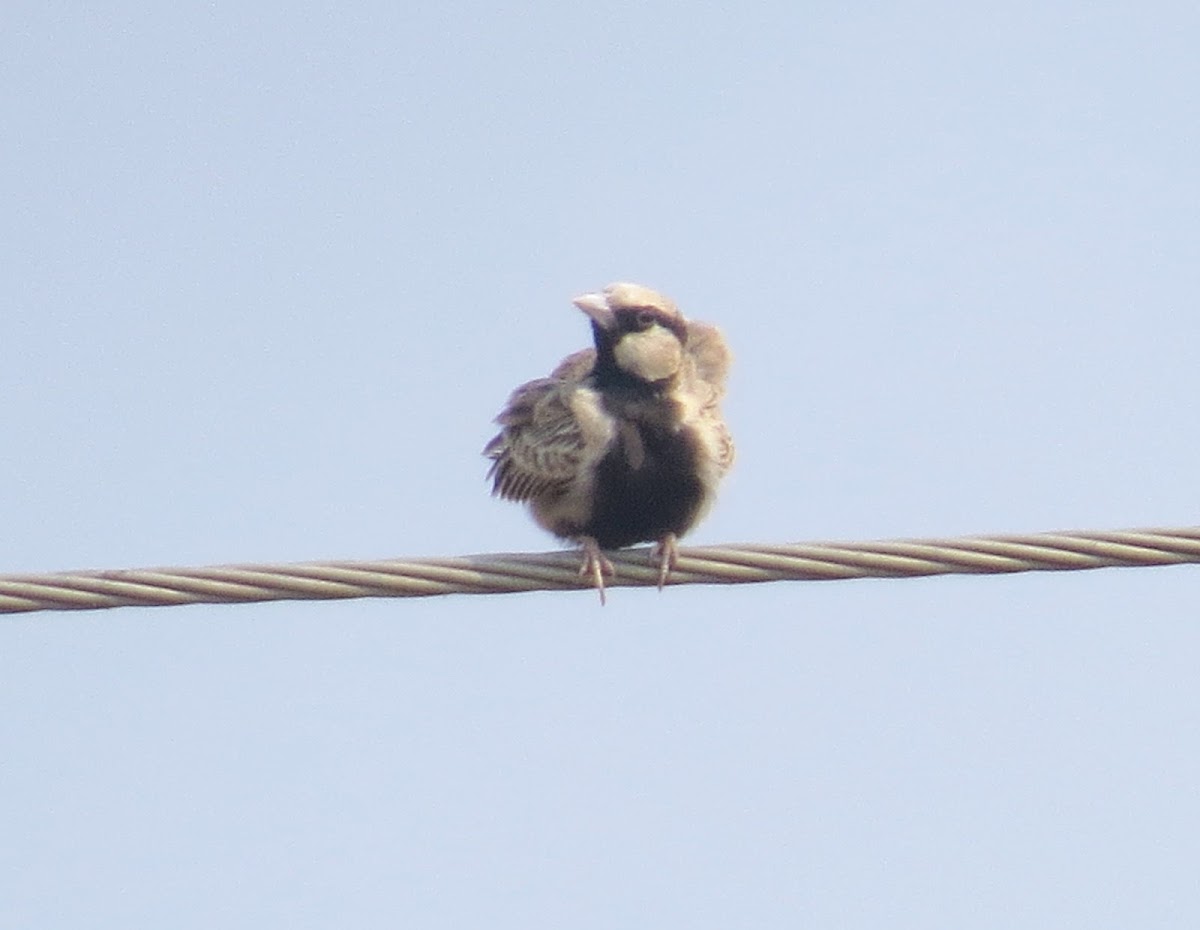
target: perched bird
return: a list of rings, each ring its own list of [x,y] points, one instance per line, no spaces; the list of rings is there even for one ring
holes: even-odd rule
[[[549,376],[517,387],[496,420],[503,428],[483,449],[492,464],[489,474],[495,496],[528,503],[535,521],[549,532],[583,546],[584,561],[579,574],[590,576],[604,603],[604,576],[614,572],[602,551],[654,540],[660,590],[677,558],[677,539],[703,517],[713,502],[718,484],[733,462],[734,446],[719,409],[731,355],[717,328],[685,319],[671,300],[645,286],[620,282],[572,301],[590,318],[595,346],[567,356]]]

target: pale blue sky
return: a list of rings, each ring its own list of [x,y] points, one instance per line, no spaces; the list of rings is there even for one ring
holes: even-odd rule
[[[638,280],[672,294],[689,315],[722,325],[737,355],[727,408],[740,456],[716,509],[690,542],[766,542],[1199,523],[1200,11],[1186,3],[858,4],[395,4],[12,4],[0,16],[1,83],[0,571],[457,554],[552,547],[520,509],[488,498],[480,449],[509,390],[587,342],[587,326],[568,298],[616,279]],[[1033,576],[615,591],[602,611],[592,593],[24,615],[0,621],[0,927],[148,927],[1195,927],[1200,920],[1199,571],[1186,567]]]

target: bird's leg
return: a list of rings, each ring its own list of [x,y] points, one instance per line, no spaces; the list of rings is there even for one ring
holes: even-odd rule
[[[580,576],[590,577],[594,587],[598,590],[602,607],[606,603],[604,581],[604,575],[611,576],[615,574],[615,570],[612,564],[603,554],[596,540],[589,536],[580,536],[579,540],[583,549],[584,559],[579,572]]]
[[[678,549],[676,533],[668,532],[663,535],[651,551],[652,562],[656,562],[659,569],[658,582],[657,587],[660,592],[663,588],[671,571],[676,566],[678,559]]]

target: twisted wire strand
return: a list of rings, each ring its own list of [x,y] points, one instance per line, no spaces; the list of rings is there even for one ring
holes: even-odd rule
[[[493,594],[545,590],[587,589],[591,585],[579,575],[580,558],[577,552],[562,551],[405,560],[344,561],[0,575],[0,613],[213,603],[241,603],[283,600],[414,597],[454,594]],[[1074,532],[861,542],[697,547],[682,548],[668,584],[737,584],[775,581],[913,577],[944,574],[988,574],[1200,563],[1200,527],[1168,529]],[[616,572],[606,586],[653,586],[657,581],[658,568],[645,548],[608,553]]]

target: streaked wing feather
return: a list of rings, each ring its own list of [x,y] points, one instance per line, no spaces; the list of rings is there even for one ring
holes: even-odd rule
[[[523,501],[564,491],[578,473],[585,440],[568,403],[569,392],[576,386],[574,382],[557,378],[546,378],[527,383],[516,390],[497,420],[504,429],[485,446],[484,455],[494,460],[488,476],[493,480],[493,493],[505,499]],[[567,365],[569,358],[560,367]]]
[[[716,418],[716,430],[718,451],[717,460],[720,475],[724,476],[731,469],[735,459],[735,448],[730,431],[718,414]]]

